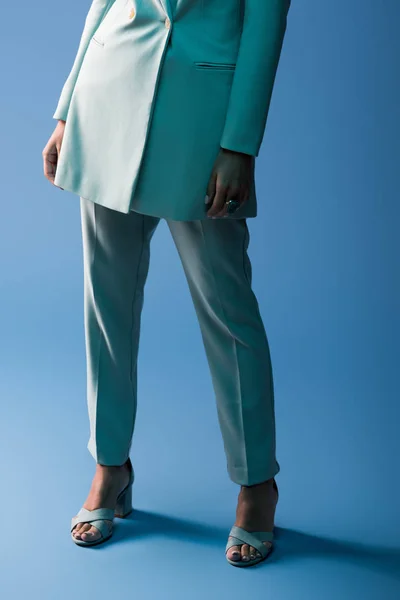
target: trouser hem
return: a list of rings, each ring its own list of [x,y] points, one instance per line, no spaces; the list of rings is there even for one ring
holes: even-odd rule
[[[105,455],[99,452],[93,439],[90,438],[87,445],[89,452],[96,462],[97,463],[106,466],[121,466],[127,461],[129,457],[129,453],[122,454],[115,452],[114,453]]]
[[[262,483],[276,476],[280,471],[280,466],[277,461],[275,465],[271,468],[254,470],[250,472],[248,469],[241,467],[236,467],[238,468],[228,466],[228,473],[231,480],[235,483],[239,485],[250,486]]]

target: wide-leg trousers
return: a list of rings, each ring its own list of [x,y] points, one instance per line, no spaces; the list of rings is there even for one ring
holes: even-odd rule
[[[246,219],[217,218],[192,221],[166,220],[181,260],[199,323],[214,390],[219,424],[225,451],[228,475],[234,483],[249,486],[268,480],[279,472],[280,466],[276,459],[276,444],[273,376],[269,346],[258,303],[251,284],[252,268],[248,254],[249,234]],[[96,462],[105,465],[121,465],[129,458],[137,408],[137,367],[141,314],[144,301],[144,289],[150,263],[150,242],[161,218],[132,212],[125,214],[105,207],[80,197],[84,270],[84,316],[87,374],[87,402],[90,426],[90,436],[87,447]]]

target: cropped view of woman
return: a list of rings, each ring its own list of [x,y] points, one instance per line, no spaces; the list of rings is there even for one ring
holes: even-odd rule
[[[252,266],[247,252],[250,239],[247,219],[258,216],[254,166],[262,143],[291,0],[93,0],[87,15],[76,56],[53,115],[58,122],[43,151],[44,174],[53,185],[80,197],[84,266],[84,308],[87,366],[87,398],[90,429],[88,448],[96,464],[90,492],[71,524],[71,538],[77,545],[89,547],[111,538],[114,517],[126,517],[132,510],[132,488],[135,477],[130,452],[137,410],[137,364],[144,289],[149,269],[151,240],[161,219],[165,219],[179,254],[199,323],[214,389],[229,478],[240,486],[235,522],[229,534],[225,550],[230,565],[244,567],[263,561],[272,550],[275,508],[278,500],[276,447],[273,376],[269,345],[252,284]]]

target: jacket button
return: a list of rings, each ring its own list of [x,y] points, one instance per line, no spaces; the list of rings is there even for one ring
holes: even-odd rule
[[[169,18],[167,17],[165,20],[165,27],[168,29],[170,29],[171,23]]]

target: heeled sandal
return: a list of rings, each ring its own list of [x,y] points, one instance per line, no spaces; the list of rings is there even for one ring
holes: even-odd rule
[[[107,523],[106,521],[113,521],[114,517],[121,518],[127,517],[133,511],[132,502],[132,486],[135,478],[134,471],[130,458],[128,464],[130,468],[130,478],[128,484],[120,493],[117,498],[115,509],[105,508],[101,508],[90,510],[82,507],[76,516],[72,518],[70,531],[71,537],[75,544],[82,546],[93,546],[104,542],[112,536],[113,530],[112,524]],[[100,531],[101,537],[93,541],[87,541],[75,538],[72,532],[75,527],[79,523],[90,523]]]
[[[259,552],[261,556],[251,559],[245,561],[241,559],[233,560],[226,556],[226,560],[232,565],[238,567],[249,567],[265,560],[270,555],[273,550],[273,544],[269,548],[262,543],[265,541],[273,542],[274,538],[274,533],[271,531],[249,532],[243,528],[233,525],[230,531],[228,538],[231,537],[226,544],[225,553],[233,546],[247,544],[255,548]],[[278,488],[274,479],[273,484],[278,493]]]

